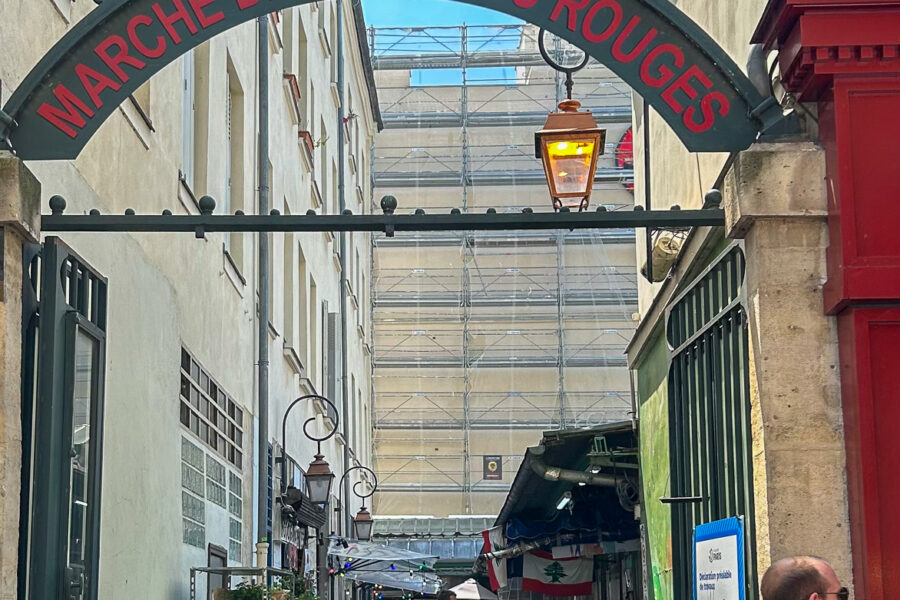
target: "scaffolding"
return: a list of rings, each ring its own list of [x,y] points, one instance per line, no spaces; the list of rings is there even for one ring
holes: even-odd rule
[[[487,233],[466,232],[409,234],[373,240],[372,282],[375,461],[379,479],[377,514],[494,514],[500,507],[526,448],[539,441],[542,429],[588,427],[629,418],[632,404],[624,348],[632,333],[637,290],[633,231],[583,232],[552,231]],[[519,25],[370,29],[369,37],[385,126],[373,150],[374,200],[385,194],[397,195],[402,211],[444,212],[457,208],[464,212],[548,210],[549,202],[543,170],[534,156],[533,135],[564,96],[563,80],[539,58],[535,27]],[[603,66],[593,62],[576,77],[576,96],[608,131],[606,147],[598,168],[592,201],[611,210],[632,210],[632,167],[615,159],[631,122],[631,90]],[[497,473],[487,473],[489,461],[502,465]],[[558,52],[572,52],[556,42]]]

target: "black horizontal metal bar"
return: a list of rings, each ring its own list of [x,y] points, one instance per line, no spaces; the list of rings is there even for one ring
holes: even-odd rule
[[[693,210],[533,213],[497,214],[369,215],[86,215],[51,214],[42,216],[42,231],[47,232],[158,232],[162,233],[247,232],[365,232],[464,231],[535,230],[642,228],[680,228],[696,226],[724,226],[724,211],[720,209]]]
[[[691,496],[689,497],[664,497],[660,498],[660,502],[664,504],[688,504],[704,502],[705,498],[701,496]]]

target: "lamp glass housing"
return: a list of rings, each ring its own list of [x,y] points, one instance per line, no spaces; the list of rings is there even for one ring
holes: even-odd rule
[[[360,541],[370,541],[374,522],[372,519],[371,515],[365,507],[363,506],[352,521],[353,531],[354,537]]]
[[[604,150],[606,130],[597,128],[596,122],[590,112],[579,112],[580,102],[569,100],[559,104],[561,112],[550,114],[544,128],[535,134],[536,154],[542,161],[554,207],[558,211],[562,206],[584,210],[588,207],[599,156]]]
[[[315,459],[310,465],[306,475],[309,498],[314,504],[324,504],[329,501],[334,478],[334,473],[331,472],[328,464],[321,455],[316,455]]]

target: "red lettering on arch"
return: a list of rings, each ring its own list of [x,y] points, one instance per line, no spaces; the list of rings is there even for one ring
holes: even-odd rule
[[[259,0],[237,0],[237,3],[240,10],[244,10],[251,7],[255,6]]]
[[[146,66],[146,62],[128,55],[129,48],[125,39],[117,35],[112,35],[102,42],[95,48],[95,52],[113,73],[124,83],[129,81],[129,75],[122,69],[121,65],[126,64],[140,70]],[[117,47],[115,54],[110,54],[109,50],[113,46]]]
[[[532,8],[535,6],[538,0],[513,0],[514,4],[518,7],[527,9]]]
[[[685,57],[681,49],[673,44],[667,43],[654,48],[645,58],[642,63],[640,73],[641,80],[648,86],[659,88],[667,84],[675,75],[674,71],[664,64],[658,66],[656,75],[651,73],[651,69],[656,60],[664,55],[668,55],[672,57],[675,68],[681,68],[684,64]]]
[[[552,21],[557,21],[562,13],[563,9],[567,9],[567,26],[569,30],[576,31],[577,27],[577,12],[587,7],[591,0],[558,0],[550,17]]]
[[[582,32],[586,40],[593,43],[600,43],[609,39],[616,31],[621,23],[623,14],[621,5],[615,0],[601,0],[592,6],[585,16],[582,28]],[[603,32],[599,33],[594,32],[591,28],[594,19],[600,11],[606,9],[612,10],[612,19],[610,23]]]
[[[222,10],[211,15],[206,15],[203,9],[210,4],[217,0],[189,0],[191,6],[202,28],[207,28],[221,21],[225,18]]]
[[[166,41],[164,37],[160,36],[157,37],[157,46],[154,48],[150,48],[143,43],[137,34],[137,26],[148,26],[153,23],[152,19],[145,15],[137,15],[130,20],[127,26],[128,36],[132,44],[143,56],[153,59],[161,57],[166,52]]]
[[[716,113],[720,116],[724,117],[730,112],[730,103],[727,97],[720,92],[713,91],[702,98],[700,110],[703,116],[703,120],[699,122],[695,121],[696,108],[692,106],[686,109],[683,116],[683,121],[686,127],[693,132],[698,133],[703,133],[712,127],[716,119]],[[714,103],[718,104],[718,110],[714,107]]]
[[[180,21],[185,24],[192,35],[198,33],[198,27],[191,18],[190,14],[181,0],[172,0],[172,3],[176,10],[171,15],[166,15],[158,2],[152,5],[152,9],[172,40],[176,44],[180,44],[182,40],[180,36],[175,29],[174,24]]]
[[[686,69],[684,73],[661,94],[662,99],[677,113],[681,114],[685,109],[674,95],[676,92],[681,91],[691,100],[695,99],[699,94],[697,90],[693,86],[691,80],[695,79],[707,89],[712,88],[712,83],[702,70],[694,64]]]
[[[93,117],[94,111],[64,85],[61,84],[55,88],[54,93],[62,108],[44,102],[37,110],[38,114],[68,136],[74,139],[77,135],[77,131],[68,125],[69,124],[80,129],[84,127],[86,123],[85,115],[89,118]]]
[[[628,63],[634,60],[644,52],[651,41],[655,38],[658,33],[657,29],[651,27],[647,34],[628,52],[623,52],[623,47],[628,38],[641,21],[640,16],[634,16],[619,35],[612,47],[612,54],[615,59],[624,63]]]
[[[100,97],[100,93],[107,89],[111,89],[115,92],[121,88],[121,84],[101,73],[83,64],[78,64],[75,68],[75,72],[85,90],[88,94],[93,102],[96,108],[101,108],[103,103]]]

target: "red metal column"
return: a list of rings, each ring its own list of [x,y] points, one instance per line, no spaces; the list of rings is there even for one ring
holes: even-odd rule
[[[828,255],[828,280],[824,292],[825,312],[838,316],[844,424],[856,598],[884,600],[900,591],[900,361],[900,0],[773,0],[769,3],[754,40],[780,50],[779,60],[785,86],[804,102],[818,102],[820,142],[826,150],[830,240]]]

